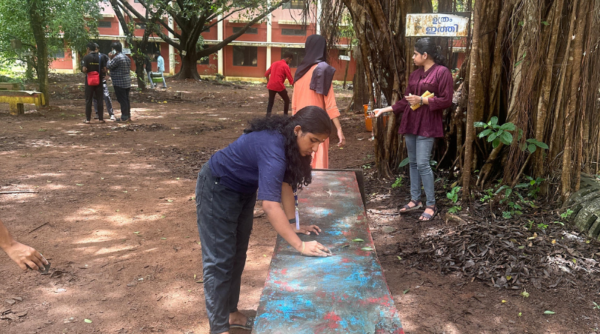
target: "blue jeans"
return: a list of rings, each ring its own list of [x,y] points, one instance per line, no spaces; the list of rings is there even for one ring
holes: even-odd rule
[[[205,299],[207,313],[209,320],[211,334],[221,333],[229,331],[229,314],[238,311],[237,306],[239,299],[242,273],[245,265],[246,255],[253,223],[256,193],[246,194],[237,192],[221,184],[219,178],[213,176],[207,162],[199,172],[196,189],[196,199],[197,221],[200,236],[202,252]]]
[[[408,152],[410,163],[411,200],[419,202],[421,198],[421,182],[425,192],[427,200],[425,205],[430,206],[435,205],[434,175],[430,166],[430,158],[434,142],[434,138],[405,134],[405,140]]]

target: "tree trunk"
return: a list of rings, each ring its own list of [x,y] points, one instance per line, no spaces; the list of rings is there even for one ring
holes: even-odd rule
[[[182,66],[179,72],[173,77],[176,79],[192,79],[199,80],[201,79],[197,69],[197,56],[196,52],[195,47],[191,50],[187,50],[185,54],[181,58],[181,64]]]
[[[45,20],[43,10],[38,5],[38,0],[29,0],[29,11],[30,23],[36,43],[36,58],[38,80],[40,92],[44,94],[44,107],[49,105],[50,96],[48,93],[48,50],[45,32]]]
[[[353,52],[355,56],[356,61],[356,67],[355,74],[353,82],[353,100],[354,110],[359,111],[363,111],[363,104],[368,104],[369,100],[368,89],[366,82],[365,68],[363,63],[362,54],[359,46],[355,47]]]
[[[135,63],[136,69],[135,74],[136,72],[138,88],[145,91],[146,87],[147,89],[145,81],[146,77],[144,74],[145,63],[145,59],[142,52],[142,56],[138,54],[133,57]],[[140,49],[137,45],[136,47],[139,51]]]
[[[466,204],[471,202],[470,191],[470,184],[473,153],[473,142],[475,133],[474,128],[475,114],[479,112],[475,109],[478,104],[476,100],[481,99],[481,96],[476,96],[478,83],[480,78],[479,59],[479,42],[481,21],[480,16],[482,4],[481,1],[476,1],[474,6],[473,15],[473,26],[472,49],[470,55],[470,70],[469,100],[467,112],[466,129],[464,149],[464,163],[462,171],[463,193],[463,202]]]
[[[546,121],[548,117],[548,111],[550,98],[550,94],[552,90],[552,79],[554,71],[553,70],[556,53],[556,48],[558,39],[561,15],[564,5],[564,0],[557,0],[554,4],[555,8],[553,13],[551,38],[547,56],[545,63],[545,70],[542,82],[541,93],[539,99],[537,114],[535,136],[536,140],[543,142],[546,125]],[[541,150],[537,150],[534,165],[536,177],[542,177],[544,169],[544,152]]]
[[[573,166],[573,159],[572,152],[575,139],[575,127],[574,116],[575,118],[579,93],[581,70],[581,65],[583,45],[583,36],[585,29],[586,15],[589,2],[584,1],[577,6],[579,1],[575,0],[573,8],[573,12],[577,11],[577,28],[574,41],[573,63],[571,84],[568,105],[565,116],[565,144],[563,153],[563,157],[561,181],[562,185],[561,192],[562,200],[566,201],[571,193],[571,179],[573,168],[580,169],[580,166]],[[579,186],[575,184],[575,189]]]

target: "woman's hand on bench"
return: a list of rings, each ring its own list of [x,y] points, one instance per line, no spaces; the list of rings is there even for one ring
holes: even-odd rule
[[[302,248],[299,250],[302,255],[309,256],[327,257],[332,255],[330,251],[324,246],[318,242],[316,241],[312,241],[308,242],[302,242]]]

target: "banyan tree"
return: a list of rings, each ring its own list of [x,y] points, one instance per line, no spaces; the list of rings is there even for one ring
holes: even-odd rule
[[[543,190],[550,196],[559,195],[563,200],[580,188],[581,173],[597,173],[600,154],[600,117],[598,105],[600,76],[600,0],[424,0],[342,0],[323,3],[321,11],[322,34],[336,35],[337,25],[334,19],[341,8],[351,16],[360,54],[355,56],[361,61],[371,104],[381,108],[382,94],[391,104],[401,98],[410,73],[415,69],[411,60],[415,37],[405,37],[406,15],[410,13],[443,13],[460,12],[470,18],[470,30],[465,40],[466,58],[456,75],[455,90],[462,85],[457,105],[445,111],[445,138],[436,141],[434,157],[438,164],[456,174],[463,188],[463,202],[469,202],[470,190],[500,179],[508,187],[513,187],[525,175],[546,180]],[[406,156],[403,138],[397,134],[399,119],[391,115],[386,123],[380,118],[375,123],[375,150],[377,171],[380,177],[392,177]],[[450,56],[457,38],[436,37],[438,45]]]

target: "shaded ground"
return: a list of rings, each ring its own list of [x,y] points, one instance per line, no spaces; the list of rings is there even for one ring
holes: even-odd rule
[[[135,123],[127,125],[113,123],[84,125],[83,92],[76,83],[83,82],[83,77],[55,76],[53,82],[51,109],[37,112],[26,106],[27,115],[16,117],[8,116],[8,105],[0,104],[0,191],[30,189],[38,193],[0,195],[0,217],[19,240],[40,250],[52,263],[54,273],[48,277],[31,272],[24,273],[0,252],[0,315],[15,314],[17,320],[0,320],[0,333],[208,333],[201,278],[201,255],[193,200],[196,172],[211,155],[237,138],[249,120],[264,114],[267,100],[266,88],[262,85],[221,86],[206,82],[171,82],[168,90],[132,95],[132,114]],[[445,275],[413,259],[397,260],[404,245],[412,245],[418,237],[446,225],[442,220],[424,224],[417,224],[416,215],[399,217],[390,209],[406,199],[407,188],[391,191],[390,185],[370,180],[368,186],[373,232],[379,256],[407,333],[588,333],[596,330],[599,311],[592,309],[597,291],[564,285],[542,290],[527,286],[530,298],[520,297],[521,290],[500,290],[455,274]],[[240,309],[251,315],[255,312],[266,276],[276,234],[264,217],[257,213],[244,274]],[[344,114],[341,119],[348,143],[346,148],[331,147],[331,168],[368,168],[372,161],[372,149],[360,115]],[[351,92],[338,91],[338,104],[346,107]],[[383,226],[392,226],[395,232],[383,233]],[[542,316],[544,310],[556,311],[554,316]],[[282,110],[282,102],[278,98],[274,110]]]

